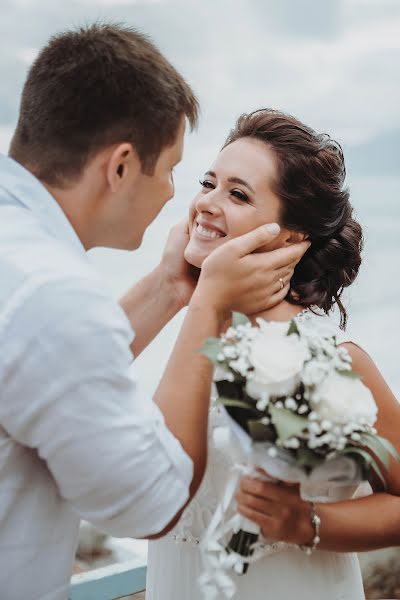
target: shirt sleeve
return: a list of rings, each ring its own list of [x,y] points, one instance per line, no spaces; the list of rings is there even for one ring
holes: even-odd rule
[[[167,428],[160,410],[142,389],[136,375],[130,349],[133,333],[128,320],[121,308],[103,293],[86,287],[82,282],[61,281],[44,284],[26,296],[8,318],[1,337],[5,341],[0,359],[0,378],[2,385],[0,412],[1,423],[10,436],[21,444],[37,450],[39,456],[46,462],[62,496],[78,514],[113,536],[128,537],[145,537],[162,531],[187,501],[193,472],[192,463],[177,440]]]

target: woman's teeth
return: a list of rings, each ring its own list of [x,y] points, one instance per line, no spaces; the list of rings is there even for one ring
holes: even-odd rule
[[[197,228],[196,230],[198,234],[204,237],[206,237],[210,239],[214,239],[224,237],[223,234],[218,232],[214,230],[208,229],[199,224],[197,224]]]

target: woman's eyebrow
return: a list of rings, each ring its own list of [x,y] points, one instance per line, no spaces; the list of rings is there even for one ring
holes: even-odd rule
[[[241,184],[248,188],[252,193],[256,193],[252,187],[249,183],[242,179],[237,177],[231,177],[227,179],[228,182]],[[207,171],[204,175],[209,175],[212,177],[216,178],[216,176],[215,172],[211,171]]]

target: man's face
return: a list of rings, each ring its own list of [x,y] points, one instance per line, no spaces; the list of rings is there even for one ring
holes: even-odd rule
[[[159,157],[152,175],[147,175],[143,173],[133,173],[132,177],[128,176],[123,188],[115,199],[113,217],[115,233],[112,245],[116,248],[132,250],[138,248],[141,244],[143,236],[147,228],[160,212],[163,207],[174,195],[173,168],[182,160],[185,126],[185,119],[182,118],[175,141],[172,145],[163,149]]]

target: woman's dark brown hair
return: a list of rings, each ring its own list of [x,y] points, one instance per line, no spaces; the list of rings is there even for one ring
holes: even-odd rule
[[[319,134],[293,117],[272,109],[262,109],[241,116],[225,142],[224,147],[241,138],[247,137],[260,140],[272,149],[277,160],[277,177],[274,183],[274,190],[282,202],[280,223],[283,227],[306,234],[311,242],[311,246],[296,268],[287,299],[290,303],[305,306],[317,306],[327,313],[337,304],[341,314],[341,328],[345,328],[348,315],[340,298],[344,289],[354,281],[359,271],[363,241],[361,225],[353,218],[353,209],[349,201],[349,192],[345,184],[346,171],[341,146],[326,134]]]
[[[174,143],[182,116],[186,117],[193,128],[198,120],[198,101],[188,84],[145,35],[129,27],[100,23],[55,35],[39,54],[29,71],[22,95],[18,124],[10,147],[10,156],[28,168],[41,180],[52,185],[62,186],[79,177],[88,160],[103,148],[116,143],[131,142],[138,154],[144,172],[151,175],[158,157],[162,150]]]

